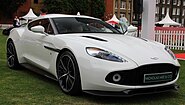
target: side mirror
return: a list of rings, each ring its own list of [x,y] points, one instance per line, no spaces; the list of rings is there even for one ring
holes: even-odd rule
[[[45,28],[43,26],[39,25],[33,27],[31,27],[31,31],[39,33],[45,33],[44,30],[45,32]]]
[[[137,31],[137,27],[131,25],[127,28],[128,32],[136,32]]]

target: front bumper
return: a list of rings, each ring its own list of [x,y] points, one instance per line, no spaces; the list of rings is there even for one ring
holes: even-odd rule
[[[159,87],[163,87],[168,86],[175,83],[178,79],[179,77],[179,73],[177,69],[175,73],[174,71],[173,80],[162,82],[150,83],[142,84],[143,80],[143,74],[157,73],[163,72],[167,72],[169,67],[171,67],[172,66],[167,65],[165,66],[169,66],[167,69],[163,68],[163,66],[157,66],[157,68],[152,66],[152,69],[148,68],[148,65],[147,68],[136,69],[139,68],[139,67],[133,63],[129,65],[127,64],[108,64],[103,62],[99,62],[95,64],[88,64],[86,61],[86,64],[82,66],[80,66],[81,71],[80,72],[81,76],[82,90],[85,91],[93,90],[94,91],[103,91],[120,93],[121,91],[128,90],[143,89]],[[133,71],[133,73],[128,73],[128,75],[124,75],[120,74],[123,76],[123,81],[121,80],[119,84],[119,82],[115,83],[111,81],[106,80],[106,78],[110,73],[119,72],[126,74],[125,73],[124,71]],[[158,69],[157,70],[157,71],[153,69],[154,68]],[[136,72],[138,71],[143,71],[141,72]],[[179,67],[176,68],[179,69]],[[165,69],[165,71],[162,70]],[[173,70],[172,68],[171,72]],[[134,76],[133,74],[134,72]]]
[[[165,92],[172,91],[176,91],[180,88],[179,87],[177,84],[173,84],[171,85],[164,86],[154,87],[148,88],[132,89],[126,89],[128,90],[114,92],[110,91],[105,91],[91,90],[87,90],[83,91],[83,92],[94,95],[99,96],[109,96],[124,97],[129,97],[137,95],[150,94]]]

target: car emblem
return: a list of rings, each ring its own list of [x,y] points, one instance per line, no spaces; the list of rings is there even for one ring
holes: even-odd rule
[[[153,60],[158,60],[160,58],[154,57],[150,58]]]

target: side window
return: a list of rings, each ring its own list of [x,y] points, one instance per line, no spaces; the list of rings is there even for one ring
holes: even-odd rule
[[[33,22],[29,23],[28,28],[30,31],[32,26],[33,27],[39,25],[43,26],[45,28],[45,32],[49,34],[54,34],[53,28],[52,27],[48,19],[40,19],[42,20],[37,20]]]
[[[38,4],[38,0],[34,0],[34,4]]]
[[[30,31],[32,26],[33,27],[39,25],[39,20],[35,20],[37,21],[34,21],[28,24],[28,28]]]
[[[46,33],[50,34],[54,34],[53,28],[52,27],[50,23],[49,23],[48,27],[46,31]]]
[[[41,19],[41,24],[39,25],[41,25],[45,28],[45,32],[49,34],[54,34],[53,28],[52,27],[48,19],[43,19],[42,21]]]

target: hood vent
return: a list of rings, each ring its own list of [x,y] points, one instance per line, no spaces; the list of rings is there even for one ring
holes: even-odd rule
[[[100,41],[108,42],[108,41],[103,39],[91,36],[81,36],[83,37],[92,39]]]

